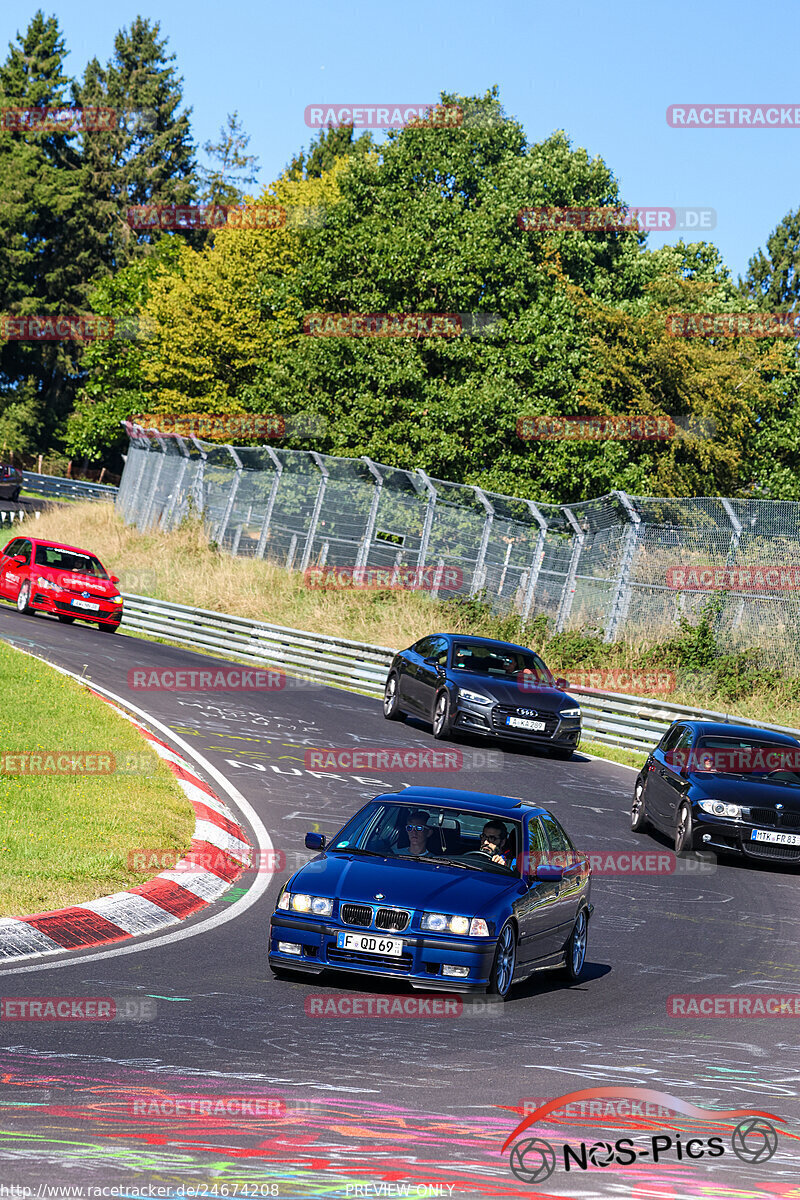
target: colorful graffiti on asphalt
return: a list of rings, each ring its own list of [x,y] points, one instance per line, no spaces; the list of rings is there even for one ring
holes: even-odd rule
[[[507,1158],[498,1148],[524,1115],[522,1105],[492,1112],[465,1109],[463,1117],[419,1110],[311,1088],[243,1074],[222,1077],[126,1063],[124,1083],[119,1081],[120,1065],[21,1050],[4,1052],[0,1069],[0,1107],[3,1113],[0,1152],[8,1178],[26,1171],[46,1180],[128,1184],[156,1180],[164,1185],[281,1183],[280,1195],[299,1198],[352,1196],[356,1185],[397,1182],[450,1186],[452,1196],[531,1197],[534,1193],[509,1174]],[[731,1175],[727,1184],[719,1171],[705,1175],[681,1164],[665,1170],[638,1164],[635,1170],[615,1172],[615,1184],[633,1194],[665,1200],[741,1200],[742,1196],[800,1200],[800,1186],[783,1171],[769,1171],[770,1179],[752,1177],[752,1190],[744,1191]],[[144,1101],[148,1115],[176,1096],[228,1097],[232,1094],[285,1099],[281,1115],[243,1120],[227,1115],[132,1117],[134,1101]],[[615,1126],[629,1130],[679,1129],[681,1123],[638,1117],[615,1119]],[[554,1122],[564,1128],[581,1123],[573,1117],[561,1119],[550,1116],[540,1131],[552,1137]],[[560,1189],[537,1193],[556,1200]]]

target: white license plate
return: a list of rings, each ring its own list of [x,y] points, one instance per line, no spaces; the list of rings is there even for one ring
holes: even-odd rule
[[[73,607],[77,607],[82,609],[94,611],[99,611],[100,605],[98,604],[80,600],[73,600],[72,603]]]
[[[526,719],[511,716],[506,718],[506,724],[513,727],[535,731],[543,731],[546,727],[546,723],[542,721]]]
[[[800,835],[783,833],[774,831],[757,830],[753,830],[751,834],[751,840],[772,843],[794,846],[800,845]]]
[[[339,932],[337,936],[337,945],[339,949],[393,956],[398,958],[403,952],[403,943],[401,939],[386,938],[381,936]]]

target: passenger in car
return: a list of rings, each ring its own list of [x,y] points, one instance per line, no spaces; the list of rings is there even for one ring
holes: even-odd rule
[[[396,855],[424,856],[428,854],[427,844],[432,830],[428,823],[430,814],[422,810],[415,810],[410,815],[405,827],[409,842],[408,847],[396,850]]]

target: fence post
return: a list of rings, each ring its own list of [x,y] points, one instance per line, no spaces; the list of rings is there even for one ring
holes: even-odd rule
[[[363,537],[357,553],[355,567],[359,568],[367,565],[372,540],[374,533],[383,484],[383,478],[374,462],[366,456],[361,456],[361,460],[365,463],[375,480],[374,492],[371,501],[366,525]]]
[[[428,552],[433,522],[435,514],[437,494],[436,489],[429,477],[423,470],[418,468],[415,473],[421,478],[428,495],[428,503],[424,518],[417,564],[420,571],[424,568]]]
[[[267,445],[265,448],[273,463],[275,470],[271,486],[264,519],[260,533],[255,555],[258,558],[264,558],[267,540],[275,502],[280,483],[283,470],[283,465],[272,448]]]
[[[609,643],[615,640],[625,624],[631,599],[631,588],[630,577],[636,549],[638,544],[641,530],[641,519],[626,493],[618,490],[611,493],[621,502],[628,521],[623,536],[623,546],[619,573],[614,592],[604,635],[604,642]]]
[[[213,539],[218,545],[222,545],[233,508],[243,469],[243,463],[232,446],[226,444],[223,448],[229,452],[235,462],[235,474],[231,484],[230,492],[222,518]]]
[[[562,504],[561,508],[574,532],[573,536],[570,563],[563,588],[556,619],[555,633],[563,632],[570,615],[573,603],[576,584],[577,567],[585,540],[585,534],[575,516],[568,506]]]
[[[143,532],[148,531],[160,475],[166,458],[166,451],[162,439],[162,435],[156,430],[150,431],[155,435],[161,455],[158,461],[155,472],[155,476],[152,482],[142,521],[138,528]]]
[[[174,436],[180,452],[183,457],[177,479],[174,484],[170,502],[164,509],[162,513],[159,528],[164,531],[169,531],[172,527],[173,518],[181,491],[185,474],[188,466],[189,456],[185,443],[182,437],[176,434]]]
[[[536,545],[529,571],[523,604],[522,617],[526,622],[530,615],[534,595],[544,557],[548,523],[534,502],[526,499],[526,503],[539,527]]]
[[[321,473],[321,478],[308,531],[299,569],[304,572],[308,567],[313,547],[313,541],[316,531],[326,490],[329,473],[319,453],[315,451],[310,451],[311,456]]]
[[[198,516],[202,517],[205,509],[204,488],[204,474],[208,455],[195,435],[190,435],[201,457],[195,475],[190,493],[191,498]]]
[[[485,561],[495,513],[495,509],[480,487],[473,485],[473,490],[485,508],[485,519],[469,595],[475,595],[483,585],[485,577]]]
[[[736,515],[729,500],[721,497],[721,503],[727,515],[733,529],[726,561],[726,568],[733,566],[736,559],[743,527]],[[741,624],[743,616],[745,599],[741,596],[732,625],[733,629],[737,629]],[[718,632],[721,621],[721,614],[718,613],[715,624],[715,632]]]

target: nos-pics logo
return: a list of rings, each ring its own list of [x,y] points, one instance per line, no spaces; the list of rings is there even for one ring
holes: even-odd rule
[[[504,1142],[502,1153],[511,1147],[509,1163],[512,1173],[525,1184],[539,1183],[549,1178],[560,1164],[566,1172],[617,1166],[629,1166],[640,1160],[658,1162],[666,1160],[681,1161],[717,1158],[731,1152],[743,1163],[760,1165],[769,1160],[777,1150],[778,1132],[772,1122],[786,1123],[773,1113],[747,1109],[715,1110],[698,1107],[671,1095],[647,1088],[600,1087],[575,1091],[553,1099],[526,1116]],[[572,1103],[594,1099],[615,1097],[654,1103],[690,1118],[713,1123],[738,1120],[727,1146],[723,1132],[707,1137],[686,1137],[678,1133],[653,1135],[639,1146],[630,1138],[555,1146],[544,1138],[532,1137],[516,1141],[533,1123]]]

